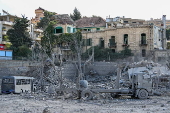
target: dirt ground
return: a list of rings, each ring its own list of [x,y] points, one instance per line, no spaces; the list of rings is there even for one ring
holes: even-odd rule
[[[152,96],[148,99],[142,100],[136,99],[132,99],[127,97],[114,99],[100,99],[85,101],[77,99],[59,99],[53,98],[53,99],[41,96],[41,98],[37,96],[27,96],[27,97],[20,94],[6,94],[8,95],[2,94],[4,95],[0,95],[0,113],[170,113],[170,96]]]

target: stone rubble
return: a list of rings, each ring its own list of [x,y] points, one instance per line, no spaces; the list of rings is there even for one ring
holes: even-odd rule
[[[154,113],[161,112],[168,113],[169,107],[170,101],[167,97],[169,98],[170,94],[170,73],[166,66],[157,63],[145,61],[135,62],[130,64],[128,63],[124,63],[120,66],[122,70],[122,73],[120,81],[121,87],[128,87],[128,79],[131,74],[135,72],[143,71],[147,73],[146,75],[151,77],[153,81],[156,85],[155,89],[160,92],[165,100],[159,97],[150,97],[150,100],[144,100],[132,99],[127,96],[115,99],[110,96],[110,94],[98,93],[94,95],[93,100],[87,101],[83,98],[79,99],[77,98],[78,94],[75,92],[64,91],[62,92],[55,91],[60,87],[69,89],[72,88],[76,88],[77,86],[76,82],[72,80],[62,77],[60,77],[62,69],[62,67],[52,65],[48,62],[46,69],[43,70],[43,77],[39,74],[41,71],[42,67],[40,67],[36,70],[34,69],[30,75],[28,71],[27,73],[29,76],[33,75],[37,79],[36,84],[37,86],[37,90],[34,92],[23,93],[17,96],[13,95],[0,95],[0,102],[2,103],[6,101],[10,101],[9,105],[11,105],[13,101],[17,101],[17,109],[20,106],[19,103],[21,104],[18,100],[21,99],[24,103],[25,108],[23,109],[23,113],[32,113],[36,112],[47,113],[71,113],[75,112],[88,113],[94,112],[94,113],[115,112],[139,112],[143,113],[147,111],[150,112],[156,112]],[[115,88],[115,82],[117,77],[116,72],[111,72],[104,76],[100,75],[95,70],[91,70],[85,77],[88,82],[88,88],[93,89],[111,89]],[[38,88],[39,86],[41,87],[41,77],[43,80],[43,86],[47,86],[47,88]],[[36,104],[33,109],[30,103]],[[8,110],[8,112],[15,112],[12,110]],[[28,103],[24,100],[28,100],[31,102]],[[1,107],[8,103],[4,103],[4,105],[0,104]],[[2,108],[2,113],[6,112]],[[21,112],[21,108],[16,111]],[[61,80],[62,82],[61,87],[60,85]],[[95,108],[91,108],[91,104],[93,107]],[[49,103],[47,105],[44,103]],[[13,105],[14,109],[16,107]],[[120,106],[126,107],[124,108]],[[97,110],[101,110],[100,112]],[[56,103],[59,102],[60,104]],[[130,108],[127,107],[130,106]]]
[[[136,72],[145,71],[147,76],[151,76],[154,83],[155,85],[156,83],[157,87],[155,87],[155,94],[159,95],[164,94],[168,94],[168,90],[170,87],[170,77],[169,70],[167,70],[165,66],[163,66],[160,64],[152,62],[144,61],[140,61],[142,62],[126,63],[122,63],[121,65],[122,73],[121,78],[119,82],[121,85],[121,87],[125,87],[123,88],[129,87],[129,76],[134,72]],[[55,67],[48,62],[49,63],[45,64],[48,68],[43,72],[45,73],[43,78],[44,82],[45,80],[44,85],[47,86],[43,91],[36,91],[38,92],[42,92],[47,93],[48,96],[45,97],[49,97],[49,95],[53,96],[55,98],[62,99],[66,100],[65,99],[77,98],[75,97],[79,94],[64,91],[63,93],[61,92],[56,92],[56,89],[63,88],[69,89],[71,88],[75,89],[77,86],[76,82],[72,80],[65,78],[64,77],[60,78],[61,70],[62,72],[62,67],[56,66]],[[106,75],[103,76],[98,74],[95,70],[90,70],[90,71],[85,77],[88,82],[88,88],[91,89],[113,89],[115,88],[115,84],[116,78],[117,77],[116,72],[111,72]],[[95,94],[101,96],[94,96],[93,99],[101,99],[108,98],[112,99],[112,97],[110,95],[106,94]],[[41,76],[37,76],[37,75],[34,77],[40,80]],[[38,81],[37,86],[41,85],[40,84],[40,81]],[[156,81],[157,79],[162,80],[162,79],[165,81]],[[60,87],[60,83],[62,79],[62,84]],[[39,90],[42,88],[36,88]]]

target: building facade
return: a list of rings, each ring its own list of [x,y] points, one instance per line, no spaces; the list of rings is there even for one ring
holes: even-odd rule
[[[72,33],[76,31],[75,27],[75,23],[68,14],[59,14],[55,13],[55,15],[53,15],[51,19],[55,20],[57,22],[55,26],[54,24],[54,34],[68,33]],[[32,24],[34,25],[34,29],[35,27],[36,26],[38,22],[40,22],[43,17],[44,17],[44,12],[46,10],[40,7],[39,8],[35,10],[35,14],[36,14],[35,18],[31,19],[31,24]]]
[[[108,48],[112,49],[113,52],[119,52],[127,48],[131,49],[133,53],[140,55],[142,57],[146,57],[146,56],[151,54],[150,52],[155,49],[163,49],[163,42],[162,44],[163,38],[163,34],[162,29],[156,26],[152,25],[139,25],[139,24],[136,26],[124,26],[105,29],[104,31],[90,32],[83,33],[83,39],[84,39],[86,43],[84,47],[84,52],[89,48],[93,46],[99,46],[104,48]]]
[[[35,24],[36,25],[39,21],[40,23],[40,21],[44,16],[44,12],[45,10],[43,8],[39,7],[39,8],[35,10],[35,16],[36,14],[35,18],[33,18],[31,19],[31,23]]]
[[[43,30],[39,29],[38,29],[35,27],[36,25],[32,23],[30,23],[28,29],[28,30],[30,37],[33,41],[37,41],[40,42],[41,40],[42,35],[43,37]]]
[[[5,45],[9,43],[11,43],[6,40],[7,32],[8,30],[12,28],[13,24],[14,24],[15,18],[19,18],[21,17],[17,17],[9,14],[2,14],[4,15],[0,15],[0,47],[1,49],[3,45],[3,49],[5,49]],[[28,31],[30,35],[30,38],[32,38],[32,40],[42,40],[39,38],[43,35],[42,34],[43,31],[39,29],[36,29],[34,24],[30,23],[29,24],[29,25],[27,29],[27,33]]]
[[[17,17],[12,15],[7,14],[5,15],[0,15],[0,44],[4,44],[8,43],[5,41],[5,36],[8,34],[6,34],[9,29],[11,29],[15,18]]]
[[[54,32],[54,34],[68,33],[72,33],[76,32],[76,28],[75,23],[72,19],[68,14],[56,14],[58,15],[53,15],[52,19],[53,19],[57,22],[55,26],[53,27],[55,27]]]

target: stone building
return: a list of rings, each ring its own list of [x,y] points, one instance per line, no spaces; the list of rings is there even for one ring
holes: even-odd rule
[[[54,34],[68,33],[72,33],[76,31],[75,27],[75,23],[68,14],[59,14],[55,13],[55,16],[54,14],[52,18],[54,21],[55,19],[57,23],[56,24],[54,27],[55,27],[54,32]],[[37,24],[37,23],[41,21],[41,20],[44,16],[44,11],[46,11],[46,10],[40,7],[37,9],[35,9],[35,14],[36,14],[35,18],[33,18],[31,19],[31,23],[34,24],[34,28]]]
[[[84,17],[74,22],[70,17],[68,14],[57,14],[52,17],[58,22],[55,26],[54,33],[57,35],[63,33],[73,33],[77,30],[83,31],[82,32],[84,43],[83,52],[84,52],[88,49],[93,46],[99,46],[104,48],[108,48],[112,49],[113,52],[119,52],[127,48],[131,49],[133,53],[142,57],[146,57],[150,55],[154,55],[153,51],[156,50],[165,50],[166,48],[166,43],[165,45],[166,39],[164,29],[161,24],[163,23],[163,19],[158,22],[158,24],[154,22],[150,21],[146,21],[141,19],[134,19],[122,17],[110,18],[110,17],[105,20],[100,17]],[[60,53],[66,56],[70,56],[70,49],[68,45],[66,44],[62,45],[59,50],[57,49],[56,53],[60,50],[59,54]],[[42,19],[44,10],[45,9],[39,8],[35,10],[36,14],[36,17],[34,21],[38,22]]]
[[[54,25],[54,33],[57,37],[58,36],[63,33],[72,33],[76,32],[76,28],[75,23],[72,19],[68,14],[57,14],[59,15],[54,15],[52,18],[58,22],[56,23],[58,24]],[[54,54],[56,55],[60,55],[60,59],[70,59],[72,58],[72,54],[71,49],[69,45],[70,44],[66,42],[62,42],[64,43],[61,43],[54,48]]]
[[[76,32],[75,23],[72,19],[68,14],[57,14],[58,15],[54,15],[52,18],[57,21],[56,25],[53,27],[55,27],[54,32],[54,34],[67,33],[72,33]]]
[[[106,18],[106,28],[112,28],[124,26],[129,26],[140,25],[144,24],[145,20],[139,19],[134,19],[122,17],[118,17],[112,18],[108,17],[110,18]]]
[[[7,31],[12,28],[13,24],[14,24],[15,18],[22,18],[20,17],[19,17],[12,15],[7,12],[3,10],[3,14],[1,15],[0,16],[0,49],[3,45],[5,50],[5,45],[11,42],[6,41],[5,37],[7,36]],[[29,24],[28,22],[29,25],[27,29],[27,33],[28,31],[30,35],[30,39],[31,38],[34,40],[40,40],[38,41],[42,40],[40,38],[42,35],[42,30],[38,29],[35,28],[35,25],[30,22]]]
[[[31,23],[35,24],[36,25],[39,21],[40,23],[40,21],[44,16],[44,12],[45,10],[43,8],[39,7],[39,8],[35,10],[35,14],[36,14],[35,18],[33,18],[31,19]]]
[[[113,52],[120,52],[120,51],[125,49],[126,47],[132,50],[132,52],[142,57],[145,57],[152,54],[151,50],[152,51],[156,49],[157,49],[161,50],[166,48],[163,42],[167,41],[163,38],[163,29],[161,27],[149,24],[145,24],[145,21],[143,20],[138,19],[122,18],[116,18],[118,19],[112,18],[114,19],[110,18],[108,19],[106,19],[106,28],[105,30],[90,32],[82,32],[84,41],[85,41],[84,52],[89,48],[93,46],[99,46],[105,48],[111,48]]]
[[[28,31],[30,35],[30,36],[32,39],[32,40],[40,42],[41,40],[42,35],[43,37],[43,30],[39,29],[38,30],[35,26],[35,24],[31,23],[30,24],[28,28]]]
[[[17,17],[9,14],[2,14],[4,15],[0,15],[0,44],[4,44],[8,43],[5,41],[5,37],[8,30],[11,29],[15,18]]]
[[[146,20],[146,23],[150,24],[148,23],[153,23],[154,25],[159,26],[161,27],[163,23],[162,24],[162,19],[161,18],[157,19],[155,19],[151,18],[150,20]],[[170,20],[166,20],[166,27],[169,28],[170,28]]]

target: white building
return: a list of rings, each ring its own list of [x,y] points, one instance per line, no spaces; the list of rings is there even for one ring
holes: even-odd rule
[[[0,15],[0,44],[6,44],[5,37],[8,30],[12,28],[13,23],[16,16],[10,15]]]

